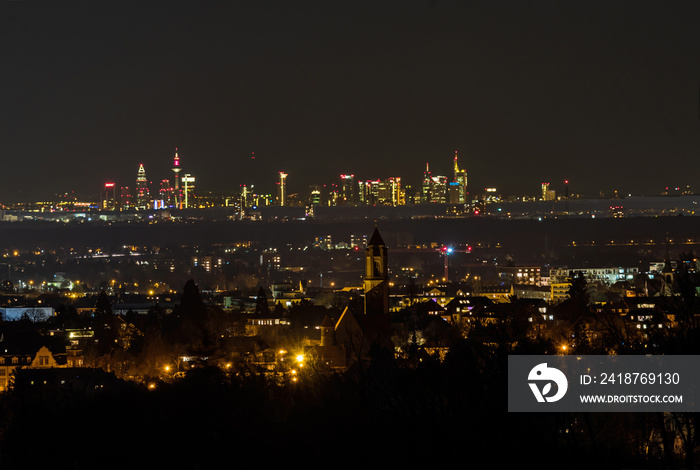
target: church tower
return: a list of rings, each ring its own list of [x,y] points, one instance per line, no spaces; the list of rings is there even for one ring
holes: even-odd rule
[[[374,232],[366,248],[365,271],[363,286],[365,302],[364,303],[364,313],[367,315],[378,314],[389,314],[389,284],[387,248],[376,226]]]

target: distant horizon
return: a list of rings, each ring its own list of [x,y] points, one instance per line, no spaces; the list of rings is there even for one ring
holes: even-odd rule
[[[132,187],[140,162],[154,182],[169,177],[175,149],[179,149],[183,171],[196,176],[198,187],[227,192],[243,184],[254,184],[264,193],[274,193],[277,171],[287,171],[290,192],[301,192],[311,184],[333,183],[341,173],[353,173],[362,180],[400,176],[415,186],[427,162],[435,173],[449,176],[455,150],[473,188],[497,187],[503,194],[536,194],[539,183],[549,181],[555,190],[567,178],[573,193],[592,194],[616,190],[629,194],[654,194],[671,185],[686,187],[700,175],[698,101],[697,21],[700,4],[686,0],[663,6],[643,0],[631,4],[599,1],[530,4],[511,0],[494,3],[435,0],[368,2],[195,2],[175,0],[165,5],[146,2],[135,7],[99,2],[58,3],[0,2],[3,73],[0,94],[0,150],[5,178],[0,188],[0,201],[44,198],[71,190],[95,194],[106,180]]]

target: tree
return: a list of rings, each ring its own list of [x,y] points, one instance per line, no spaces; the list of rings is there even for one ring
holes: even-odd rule
[[[179,305],[174,311],[172,322],[163,329],[170,330],[175,333],[175,342],[189,345],[194,349],[202,348],[204,344],[207,319],[207,308],[202,299],[199,288],[193,279],[189,279],[185,284]]]
[[[577,271],[574,276],[568,293],[570,299],[574,305],[582,309],[587,309],[589,304],[589,294],[586,279],[582,271]]]
[[[111,302],[108,296],[103,289],[98,296],[96,303],[95,311],[95,315],[101,317],[108,316],[112,316],[112,311]]]
[[[206,307],[201,297],[199,288],[193,279],[189,279],[186,283],[183,289],[183,293],[181,297],[180,307],[184,315],[202,315],[206,312]]]
[[[256,305],[255,314],[258,315],[268,315],[270,311],[266,293],[264,288],[261,286],[258,292],[256,301]]]

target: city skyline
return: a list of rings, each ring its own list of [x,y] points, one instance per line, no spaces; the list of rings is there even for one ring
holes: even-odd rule
[[[276,181],[266,172],[267,181],[262,184],[243,184],[217,191],[205,187],[200,189],[207,199],[218,195],[226,206],[238,197],[245,207],[261,205],[324,206],[351,205],[390,205],[433,204],[472,205],[480,201],[488,202],[511,201],[551,201],[565,199],[615,199],[633,196],[695,195],[696,185],[676,186],[657,186],[644,193],[630,193],[616,190],[606,193],[580,193],[570,179],[554,182],[544,181],[533,184],[523,193],[516,194],[495,186],[479,188],[468,185],[469,172],[459,160],[458,151],[451,156],[453,168],[445,174],[432,171],[430,162],[426,162],[420,178],[415,174],[398,174],[386,177],[359,177],[354,174],[341,174],[305,187],[301,183],[293,184],[291,193],[287,186],[288,172],[272,172]],[[196,208],[195,200],[195,176],[189,173],[180,174],[181,169],[178,148],[175,148],[172,167],[168,171],[173,173],[159,174],[147,179],[144,164],[139,162],[136,179],[120,181],[109,179],[96,185],[90,184],[85,191],[70,190],[49,196],[42,203],[38,198],[19,201],[3,201],[11,204],[46,203],[50,201],[73,200],[84,206],[92,200],[96,208],[115,210],[139,210],[177,208]]]
[[[655,192],[663,187],[691,185],[698,172],[698,76],[695,29],[699,5],[685,1],[661,8],[650,2],[635,2],[633,7],[605,2],[528,6],[515,2],[497,5],[427,2],[338,5],[308,3],[271,5],[171,2],[166,8],[142,4],[138,11],[93,4],[32,7],[30,2],[4,2],[0,5],[4,68],[0,102],[6,111],[0,119],[0,137],[7,172],[15,176],[0,189],[0,201],[40,197],[80,187],[87,181],[131,181],[134,170],[124,162],[143,163],[150,174],[171,175],[172,149],[177,146],[202,188],[225,191],[243,184],[269,184],[281,170],[289,174],[289,193],[350,172],[372,178],[420,172],[427,161],[438,174],[450,174],[450,156],[456,149],[468,170],[471,188],[497,187],[511,193],[536,193],[538,184],[571,179],[578,192]]]

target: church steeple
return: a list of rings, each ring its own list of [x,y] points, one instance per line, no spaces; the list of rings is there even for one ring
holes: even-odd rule
[[[389,296],[388,258],[386,246],[376,226],[374,232],[366,248],[365,271],[363,286],[365,298],[365,314],[388,314],[389,310]]]

